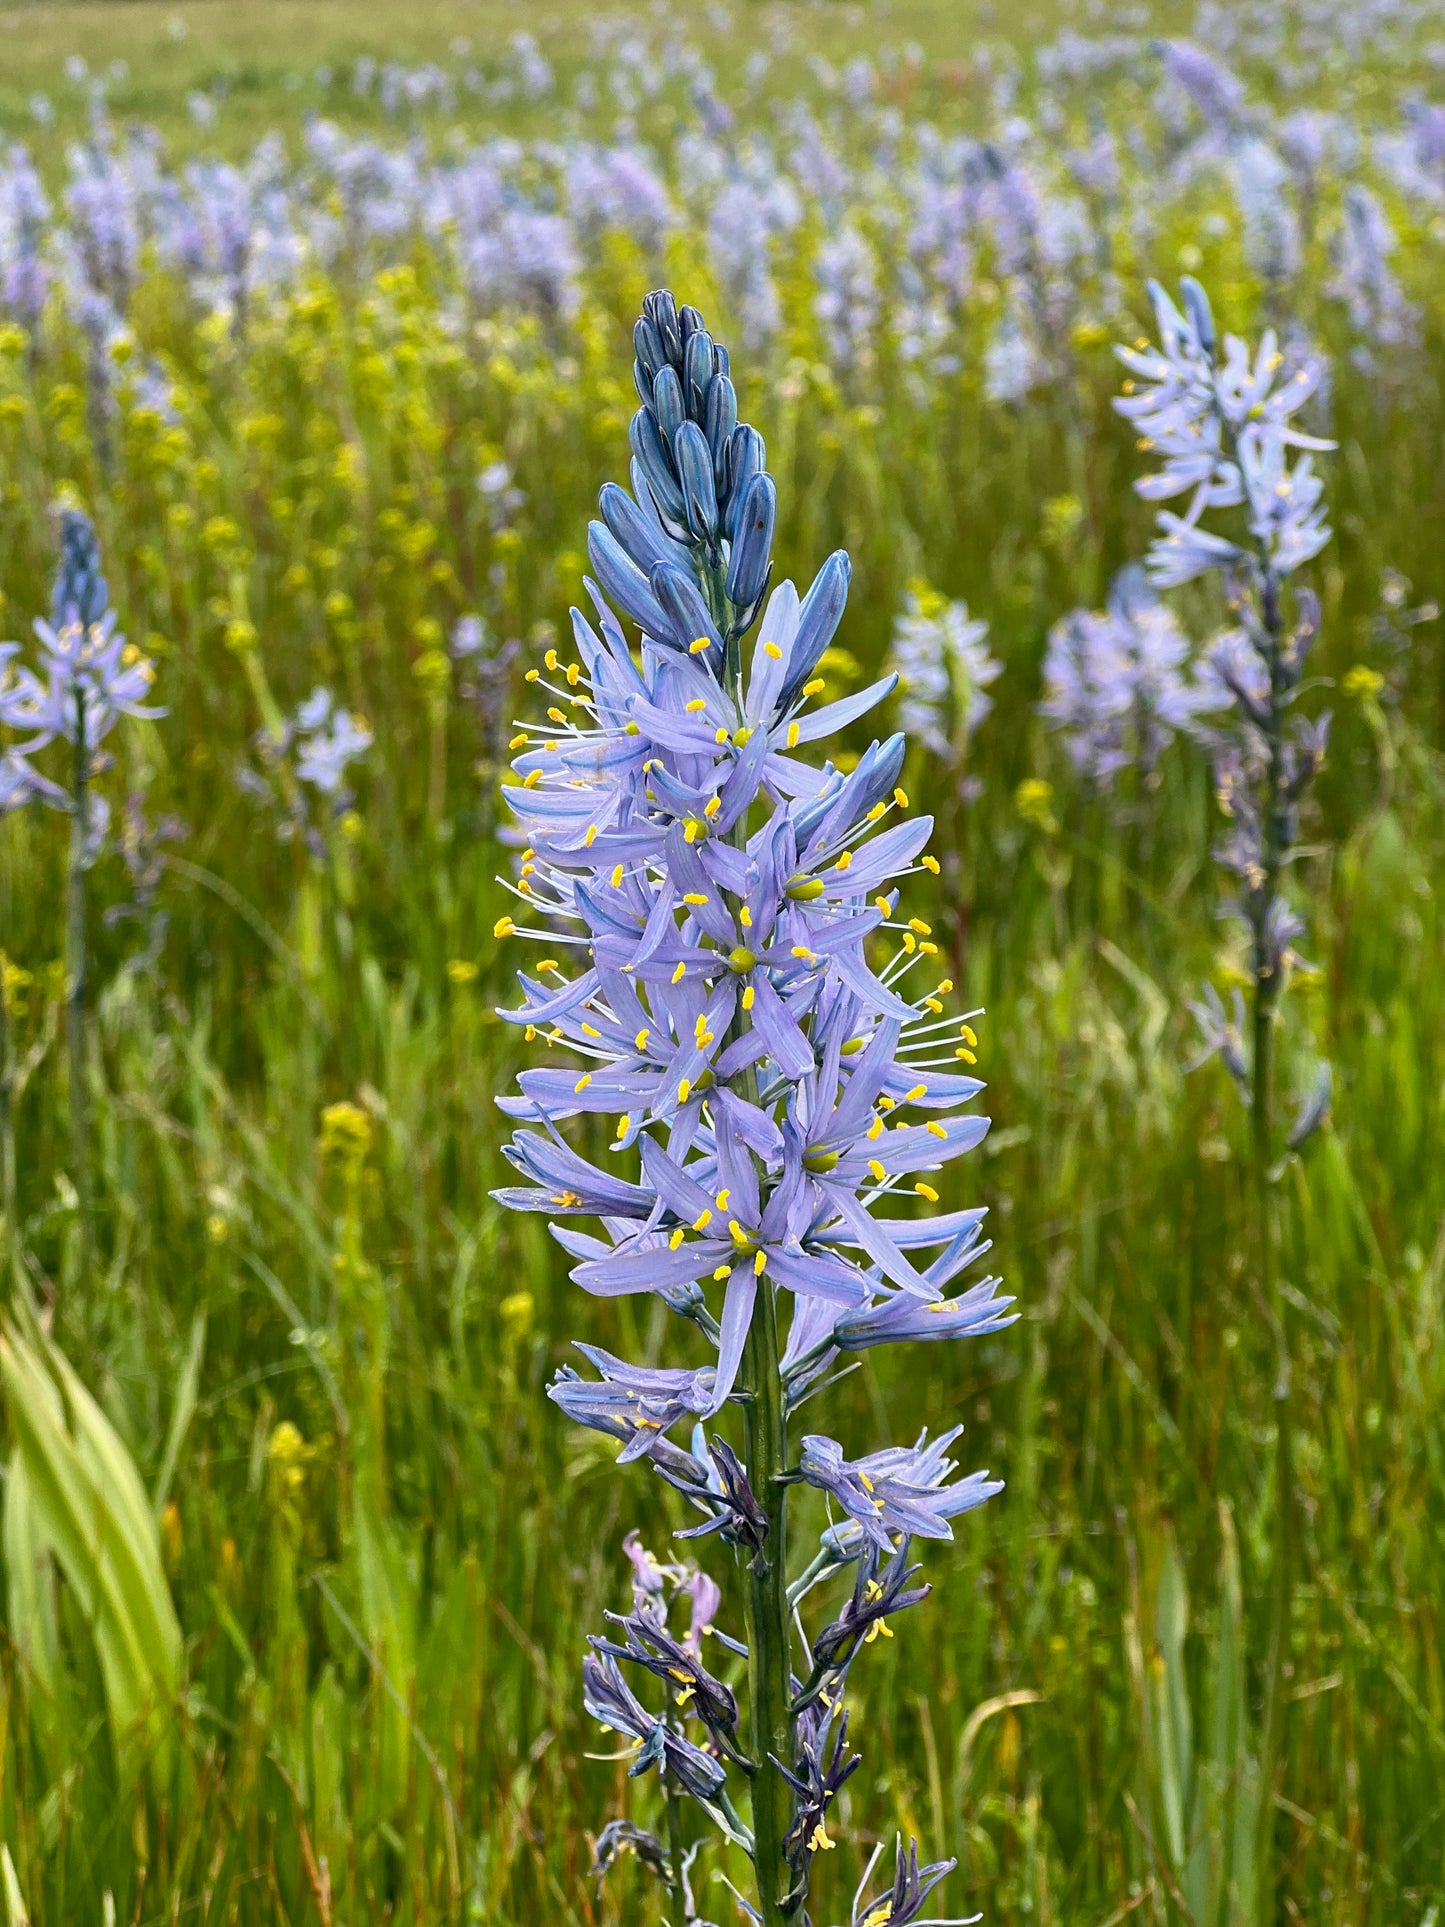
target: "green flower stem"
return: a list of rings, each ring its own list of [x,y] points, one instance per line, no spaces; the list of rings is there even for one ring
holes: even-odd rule
[[[780,1927],[789,1917],[790,1870],[783,1855],[783,1842],[791,1823],[791,1794],[770,1756],[792,1763],[794,1752],[786,1562],[785,1502],[786,1445],[775,1294],[771,1279],[761,1277],[744,1356],[745,1457],[749,1485],[768,1516],[768,1537],[748,1567],[747,1620],[753,1747],[752,1811],[757,1892],[763,1927]]]
[[[89,756],[87,745],[84,691],[78,686],[75,692],[75,734],[67,909],[67,990],[66,1027],[71,1150],[73,1177],[78,1199],[79,1249],[78,1281],[83,1303],[88,1305],[92,1273],[92,1194],[85,1056],[85,1010],[88,971],[86,929],[86,829],[88,814]]]
[[[9,960],[0,949],[0,1215],[3,1219],[4,1236],[0,1246],[0,1275],[16,1247],[18,1236],[16,1222],[16,1172],[14,1144],[13,1096],[15,1077],[10,1019],[10,985],[8,981]]]
[[[1265,563],[1263,574],[1262,615],[1268,642],[1269,693],[1268,762],[1262,822],[1265,879],[1259,920],[1254,933],[1253,984],[1253,1077],[1251,1093],[1252,1156],[1259,1245],[1260,1281],[1278,1352],[1273,1395],[1275,1410],[1275,1563],[1260,1761],[1259,1837],[1257,1863],[1261,1920],[1274,1917],[1273,1792],[1282,1754],[1286,1680],[1295,1575],[1297,1529],[1293,1451],[1294,1419],[1289,1305],[1281,1292],[1274,1238],[1272,1187],[1276,1010],[1283,985],[1268,956],[1268,933],[1286,849],[1287,827],[1281,784],[1286,692],[1282,659],[1285,629],[1277,574]]]
[[[672,1927],[689,1927],[689,1912],[686,1902],[686,1891],[683,1864],[682,1793],[669,1782],[666,1789],[668,1836],[669,1889],[672,1897],[673,1917]],[[675,1719],[670,1719],[671,1724],[676,1725]]]

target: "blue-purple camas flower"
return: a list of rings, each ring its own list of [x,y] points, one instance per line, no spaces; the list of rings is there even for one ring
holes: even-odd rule
[[[776,496],[760,435],[739,420],[727,357],[696,311],[652,294],[637,325],[631,493],[608,484],[589,537],[592,615],[573,610],[574,661],[553,650],[527,676],[543,712],[518,729],[507,796],[521,853],[497,936],[526,935],[543,949],[512,1017],[547,1054],[501,1105],[518,1126],[506,1153],[521,1181],[497,1194],[510,1207],[547,1214],[584,1291],[658,1296],[692,1328],[688,1364],[638,1367],[590,1345],[580,1349],[595,1378],[563,1368],[551,1394],[570,1417],[621,1442],[623,1460],[645,1458],[684,1494],[754,1576],[787,1567],[782,1488],[807,1482],[826,1494],[834,1524],[806,1584],[918,1537],[950,1537],[949,1520],[999,1490],[983,1473],[950,1483],[956,1434],[852,1460],[828,1437],[804,1438],[799,1460],[773,1469],[736,1454],[719,1432],[738,1398],[776,1405],[781,1425],[841,1350],[994,1331],[1012,1316],[992,1277],[958,1296],[953,1281],[987,1252],[978,1209],[941,1209],[941,1171],[982,1139],[972,1028],[949,1012],[928,923],[901,909],[899,881],[928,868],[930,826],[899,787],[904,738],[875,741],[847,767],[807,754],[891,695],[896,676],[832,701],[820,666],[843,617],[850,565],[838,552],[804,593],[770,579]],[[661,1621],[637,1611],[587,1659],[587,1705],[661,1771],[665,1792],[688,1791],[758,1865],[758,1920],[798,1916],[840,1765],[795,1674],[784,1717],[796,1732],[792,1759],[777,1758],[736,1720],[733,1685],[699,1671]],[[777,1812],[758,1776],[780,1774],[790,1810],[770,1839],[737,1815],[728,1788],[752,1782],[754,1815]],[[748,1646],[796,1643],[787,1612],[764,1624],[750,1591]],[[669,1706],[649,1712],[621,1679],[625,1664],[661,1681]],[[862,1637],[833,1637],[833,1707]],[[596,1125],[604,1120],[614,1161],[595,1162]],[[875,1927],[914,1916],[874,1908]]]
[[[969,740],[993,706],[987,690],[1002,672],[1003,664],[990,654],[987,644],[988,624],[970,616],[964,601],[948,601],[923,581],[910,583],[905,607],[895,620],[890,661],[899,678],[898,715],[906,734],[953,767],[963,761]]]
[[[1113,580],[1104,611],[1077,609],[1064,616],[1051,630],[1044,665],[1045,696],[1039,711],[1061,732],[1067,753],[1080,775],[1101,790],[1111,790],[1124,770],[1134,767],[1148,780],[1177,734],[1194,732],[1201,717],[1229,700],[1216,679],[1199,673],[1191,662],[1192,645],[1173,610],[1161,600],[1139,564],[1130,564]]]
[[[1301,430],[1294,419],[1323,380],[1323,364],[1310,357],[1291,372],[1271,330],[1254,351],[1234,335],[1219,344],[1207,295],[1197,282],[1183,280],[1181,307],[1151,283],[1161,344],[1143,343],[1117,351],[1132,377],[1115,407],[1140,430],[1140,447],[1162,459],[1160,468],[1134,485],[1147,500],[1193,493],[1185,516],[1162,512],[1147,567],[1156,585],[1169,586],[1217,573],[1233,622],[1206,651],[1198,707],[1219,712],[1219,720],[1200,732],[1212,755],[1217,798],[1230,828],[1215,855],[1237,890],[1226,908],[1249,933],[1257,1059],[1306,927],[1285,893],[1285,877],[1299,850],[1299,809],[1325,759],[1331,716],[1301,717],[1295,708],[1321,620],[1318,597],[1306,587],[1294,587],[1292,620],[1285,605],[1291,577],[1330,540],[1321,479],[1313,472],[1312,455],[1335,444]],[[1195,1005],[1207,1056],[1219,1053],[1245,1096],[1251,1098],[1262,1069],[1244,1051],[1240,1021],[1228,1022],[1216,994]],[[1330,1089],[1328,1065],[1316,1065],[1286,1142],[1296,1149],[1325,1119]],[[1206,513],[1223,519],[1222,529],[1202,526]]]
[[[1255,352],[1235,335],[1218,342],[1207,298],[1199,284],[1185,277],[1182,310],[1157,283],[1149,284],[1160,336],[1158,347],[1143,342],[1117,351],[1130,376],[1114,406],[1138,431],[1140,448],[1161,460],[1159,470],[1136,481],[1137,493],[1152,501],[1191,495],[1184,515],[1162,510],[1147,567],[1160,588],[1182,584],[1211,570],[1250,566],[1256,556],[1285,575],[1318,553],[1330,537],[1311,455],[1334,448],[1333,442],[1300,430],[1294,419],[1321,383],[1324,366],[1313,356],[1291,368],[1272,330],[1266,330]],[[1250,543],[1203,527],[1204,513],[1243,505]]]
[[[147,703],[154,679],[153,663],[117,629],[94,528],[82,511],[66,508],[60,514],[61,552],[49,622],[37,619],[33,627],[39,646],[36,668],[17,661],[19,644],[0,642],[0,724],[21,739],[0,749],[0,814],[35,799],[62,810],[73,809],[74,757],[55,761],[62,780],[55,781],[34,767],[32,759],[62,741],[84,762],[86,838],[93,855],[109,823],[107,805],[88,788],[88,778],[99,765],[100,745],[123,715],[148,720],[165,713]]]

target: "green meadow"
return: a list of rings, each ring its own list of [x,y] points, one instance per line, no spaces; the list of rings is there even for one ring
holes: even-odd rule
[[[583,9],[440,0],[384,8],[309,0],[88,4],[0,9],[0,144],[27,143],[59,228],[99,75],[118,157],[134,122],[156,127],[172,179],[199,155],[241,164],[268,132],[301,170],[310,115],[393,152],[447,156],[474,140],[609,141],[624,117],[682,212],[655,234],[600,220],[579,240],[570,301],[498,297],[459,270],[452,214],[353,245],[341,170],[296,192],[334,222],[238,313],[158,243],[154,196],[100,371],[59,264],[34,326],[0,308],[0,635],[23,643],[50,606],[57,500],[93,515],[121,628],[155,663],[159,720],[122,720],[94,777],[112,828],[85,881],[88,983],[79,1036],[67,1043],[69,823],[37,803],[0,818],[0,1377],[5,1476],[0,1558],[0,1901],[9,1925],[643,1927],[667,1904],[635,1860],[594,1882],[591,1843],[615,1813],[654,1825],[659,1803],[579,1703],[585,1636],[629,1597],[621,1540],[635,1526],[659,1553],[690,1516],[678,1495],[544,1396],[575,1338],[662,1363],[677,1339],[660,1302],[586,1297],[541,1220],[504,1213],[501,1096],[538,1048],[499,1018],[522,958],[493,935],[516,863],[497,786],[529,666],[569,637],[599,485],[627,477],[632,322],[649,287],[672,286],[731,345],[742,416],[763,431],[779,493],[778,571],[803,583],[841,545],[855,573],[832,671],[846,688],[880,673],[911,583],[968,603],[1004,668],[964,758],[911,749],[903,787],[937,818],[944,873],[909,886],[977,1030],[991,1134],[943,1179],[945,1205],[986,1204],[992,1255],[1021,1320],[969,1344],[871,1352],[807,1414],[854,1449],[962,1422],[961,1456],[1007,1486],[926,1555],[933,1596],[871,1645],[852,1679],[859,1750],[811,1903],[816,1926],[841,1919],[876,1840],[958,1858],[939,1910],[1005,1927],[1264,1927],[1252,1893],[1217,1875],[1221,1840],[1271,1802],[1280,1923],[1427,1927],[1445,1903],[1445,966],[1445,462],[1442,217],[1385,186],[1410,336],[1382,342],[1332,288],[1345,173],[1330,160],[1286,278],[1261,273],[1226,182],[1203,168],[1169,198],[1126,137],[1156,114],[1150,32],[1191,30],[1189,13],[931,4],[646,9],[604,41]],[[1199,1066],[1190,1000],[1246,981],[1213,850],[1224,832],[1206,755],[1184,738],[1104,796],[1080,778],[1038,709],[1047,633],[1150,540],[1112,343],[1153,331],[1146,280],[1203,279],[1223,328],[1301,327],[1330,361],[1327,549],[1305,571],[1324,607],[1308,702],[1335,723],[1289,887],[1306,923],[1280,1043],[1281,1093],[1294,1102],[1317,1056],[1334,1066],[1330,1118],[1270,1181],[1291,1384],[1299,1533],[1280,1776],[1261,1790],[1255,1768],[1281,1509],[1274,1481],[1279,1337],[1262,1291],[1248,1121],[1218,1060]],[[906,250],[893,151],[815,59],[874,59],[872,109],[964,139],[1032,115],[1050,152],[1110,126],[1124,156],[1106,269],[1080,252],[1050,378],[1006,400],[983,373],[1009,283],[984,240],[949,317],[949,357],[910,361],[891,294],[869,310],[867,352],[847,352],[816,295],[829,237],[854,211],[886,278]],[[669,34],[697,51],[742,128],[779,129],[778,99],[806,100],[849,172],[836,200],[800,175],[798,218],[768,255],[777,318],[750,348],[744,300],[694,202],[697,70],[658,52]],[[1294,62],[1286,90],[1265,54],[1233,51],[1261,124],[1302,101],[1389,127],[1441,82],[1426,16],[1409,38]],[[304,793],[264,744],[319,684],[372,732],[338,808]],[[1062,28],[1132,37],[1137,53],[1094,80],[1036,78],[1033,55]],[[391,112],[353,81],[358,58],[445,72],[453,89]],[[553,69],[548,90],[487,93],[523,26]],[[485,680],[450,641],[468,614],[517,648]],[[698,1863],[698,1907],[720,1927],[738,1914],[719,1853]],[[1173,603],[1198,641],[1226,620],[1215,589],[1191,584]],[[894,724],[892,708],[848,732],[845,757]],[[93,1167],[88,1211],[74,1146],[79,1103]],[[553,163],[530,153],[507,178],[527,194]],[[505,513],[477,479],[506,471]]]

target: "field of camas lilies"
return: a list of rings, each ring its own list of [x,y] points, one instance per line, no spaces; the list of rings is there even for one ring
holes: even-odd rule
[[[1194,6],[764,5],[553,10],[526,23],[453,0],[407,17],[248,5],[0,10],[0,1897],[4,1923],[806,1926],[1248,1927],[1436,1923],[1445,1904],[1445,1162],[1445,649],[1445,20],[1431,0],[1202,0]]]

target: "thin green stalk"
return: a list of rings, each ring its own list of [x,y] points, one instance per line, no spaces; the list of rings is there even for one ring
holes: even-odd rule
[[[761,1278],[745,1351],[745,1452],[748,1481],[768,1517],[768,1537],[748,1567],[747,1623],[753,1750],[752,1810],[757,1894],[763,1927],[780,1927],[789,1917],[785,1904],[791,1886],[782,1844],[791,1822],[789,1789],[770,1757],[792,1763],[794,1750],[786,1563],[785,1504],[786,1441],[775,1294],[770,1278]]]
[[[83,1303],[88,1306],[92,1273],[92,1193],[85,1058],[85,1012],[87,979],[86,904],[86,829],[88,814],[89,755],[87,748],[84,692],[75,688],[75,734],[67,915],[67,1046],[71,1150],[74,1182],[78,1200],[79,1238],[79,1285]]]
[[[1261,1289],[1278,1349],[1273,1395],[1276,1421],[1275,1480],[1276,1547],[1260,1764],[1259,1840],[1257,1858],[1260,1921],[1274,1917],[1273,1792],[1283,1746],[1285,1684],[1294,1588],[1296,1527],[1293,1458],[1293,1398],[1289,1310],[1280,1288],[1274,1239],[1271,1176],[1274,1122],[1275,1014],[1281,991],[1280,975],[1269,953],[1271,914],[1277,898],[1287,832],[1282,802],[1283,684],[1281,656],[1284,628],[1278,580],[1266,565],[1262,599],[1271,685],[1267,734],[1269,755],[1262,822],[1264,881],[1254,936],[1253,1063],[1251,1130]]]
[[[673,1927],[689,1927],[689,1912],[686,1900],[686,1886],[683,1865],[684,1854],[681,1810],[682,1796],[679,1790],[669,1782],[666,1787],[668,1834],[669,1888],[672,1896],[673,1916]],[[670,1715],[670,1723],[676,1723]]]
[[[16,1171],[14,1149],[13,1095],[15,1077],[10,1022],[10,963],[4,952],[0,950],[0,1209],[3,1213],[4,1241],[0,1253],[0,1263],[8,1257],[17,1238],[16,1213]]]

